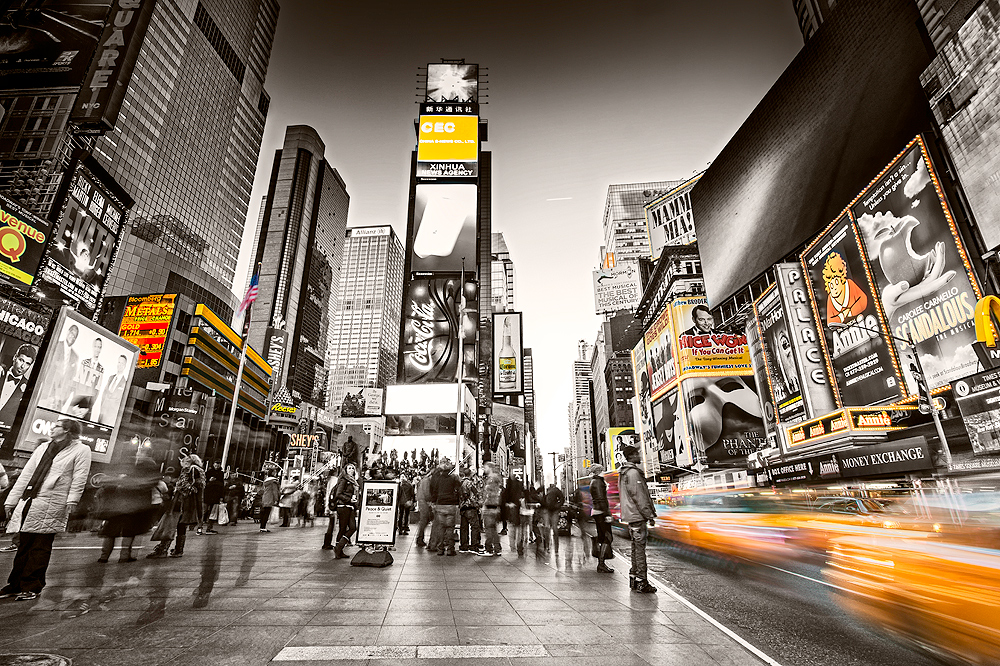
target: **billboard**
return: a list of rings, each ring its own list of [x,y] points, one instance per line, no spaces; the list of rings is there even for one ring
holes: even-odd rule
[[[660,449],[659,442],[655,434],[651,396],[645,349],[645,341],[641,338],[631,352],[633,378],[635,389],[635,418],[634,423],[638,424],[637,431],[648,459],[652,462],[660,462],[657,453]]]
[[[30,452],[51,435],[51,428],[61,417],[76,418],[82,425],[81,441],[91,447],[95,462],[110,462],[122,414],[137,361],[139,351],[137,347],[96,324],[71,308],[63,306],[55,323],[49,347],[37,377],[24,422],[15,445],[16,450]]]
[[[384,389],[374,388],[368,388],[352,386],[345,389],[346,393],[341,405],[340,416],[345,417],[382,416]]]
[[[860,196],[851,208],[865,248],[874,283],[878,287],[882,308],[892,336],[913,340],[927,383],[933,389],[978,370],[978,360],[974,347],[976,337],[973,322],[975,306],[981,294],[922,139],[918,136],[906,148]]]
[[[464,287],[466,312],[462,312],[462,296],[459,276],[416,279],[410,281],[403,301],[403,338],[401,364],[401,381],[410,384],[421,383],[454,382],[458,381],[459,335],[464,339],[464,379],[475,379],[478,374],[475,340],[478,323],[476,313],[477,291],[475,282],[466,282]]]
[[[60,293],[78,304],[77,309],[91,317],[95,311],[107,278],[122,227],[132,202],[126,202],[112,192],[112,188],[87,165],[94,165],[92,160],[76,160],[62,210],[52,230],[52,238],[36,287],[49,300],[55,300],[53,294]]]
[[[801,258],[809,283],[816,321],[823,332],[821,339],[831,366],[829,370],[842,405],[863,406],[898,399],[902,394],[893,351],[886,342],[881,315],[873,296],[859,239],[847,214],[837,220],[802,253]]]
[[[643,339],[645,354],[647,381],[650,391],[650,400],[655,401],[661,398],[676,378],[677,372],[674,350],[675,337],[671,322],[671,308],[667,305],[657,319],[644,334]]]
[[[766,378],[774,402],[776,422],[793,422],[804,418],[805,412],[799,378],[792,347],[791,336],[777,288],[772,285],[754,304]]]
[[[417,164],[416,176],[420,178],[427,177],[463,177],[474,178],[478,176],[479,138],[479,115],[455,115],[429,114],[420,116],[418,122]]]
[[[33,285],[41,262],[46,243],[51,233],[51,224],[0,193],[0,276],[15,286]]]
[[[638,264],[634,262],[624,262],[612,267],[593,271],[593,278],[595,301],[595,310],[597,314],[613,313],[624,310],[635,310],[641,299],[643,291],[639,271]]]
[[[823,230],[910,138],[931,127],[926,98],[919,78],[932,59],[920,10],[912,0],[842,0],[825,16],[821,31],[807,42],[712,163],[690,194],[709,302],[719,305]],[[843,48],[862,33],[868,37],[863,48]]]
[[[165,343],[171,327],[175,309],[176,294],[157,294],[142,296],[132,296],[128,297],[119,327],[118,334],[121,338],[139,348],[137,368],[154,368],[160,365]]]
[[[32,372],[36,362],[38,350],[44,338],[49,321],[49,316],[43,313],[37,312],[5,298],[0,298],[0,371],[4,380],[0,388],[0,446],[6,440],[23,399],[38,382],[31,382]]]
[[[0,10],[0,73],[0,88],[6,90],[80,86],[96,49],[112,4],[111,0],[37,0],[33,2],[4,3],[6,9]]]
[[[265,343],[265,359],[272,369],[272,391],[281,384],[282,371],[288,342],[288,333],[282,329],[268,326],[266,330]]]
[[[493,313],[492,367],[493,387],[493,394],[515,394],[523,392],[524,385],[522,313]]]
[[[460,272],[463,268],[472,269],[478,265],[477,226],[478,194],[476,185],[454,184],[420,184],[415,189],[413,225],[411,241],[410,271],[415,272]]]
[[[762,418],[761,406],[753,377],[733,376],[711,377],[686,377],[679,382],[686,411],[686,426],[691,438],[691,447],[696,458],[704,458],[710,463],[745,464],[747,456],[766,447],[766,434]]]
[[[674,328],[678,335],[676,350],[678,376],[700,375],[717,377],[727,375],[752,375],[752,366],[745,334],[726,333],[718,329],[705,297],[687,297],[674,300],[671,307]]]
[[[427,67],[426,99],[431,102],[478,102],[478,89],[479,75],[478,64],[452,63],[430,63]]]
[[[811,418],[832,412],[837,406],[828,376],[827,368],[808,293],[808,288],[801,264],[791,263],[775,264],[776,284],[784,310],[792,345],[792,352],[799,375],[799,384],[807,418]]]
[[[993,455],[1000,454],[1000,370],[991,370],[954,382],[954,391],[963,420],[975,455]]]
[[[99,39],[96,53],[86,74],[69,119],[85,132],[103,133],[112,129],[118,117],[155,5],[155,0],[114,0],[108,20]]]
[[[609,469],[606,471],[618,471],[626,461],[623,450],[627,446],[633,446],[641,449],[642,447],[639,437],[634,428],[628,427],[620,428],[611,428],[606,431],[606,437],[608,449],[608,454],[607,459],[609,463]],[[646,470],[648,477],[648,470]]]
[[[762,420],[769,449],[777,449],[779,445],[779,435],[777,423],[777,412],[774,398],[768,374],[767,363],[763,352],[762,339],[756,315],[747,318],[745,328],[754,369],[754,377],[758,390],[758,395],[762,411]]]
[[[662,399],[653,404],[653,412],[654,432],[657,440],[660,462],[675,465],[679,467],[690,466],[695,460],[691,446],[691,442],[686,435],[686,430],[684,408],[679,390],[676,386],[667,391]]]

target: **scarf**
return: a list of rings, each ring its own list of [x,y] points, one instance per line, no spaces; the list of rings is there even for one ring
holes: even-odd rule
[[[61,443],[51,439],[47,442],[47,446],[40,459],[30,480],[26,486],[22,499],[29,500],[36,498],[44,481],[51,469],[53,461],[56,455],[70,446],[74,441],[72,438],[67,436]]]

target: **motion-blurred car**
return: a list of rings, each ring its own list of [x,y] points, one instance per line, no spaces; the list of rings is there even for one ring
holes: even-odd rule
[[[935,533],[909,531],[874,537],[843,537],[832,541],[829,562],[823,574],[834,587],[840,603],[850,612],[950,663],[983,665],[1000,664],[1000,551],[952,543]]]

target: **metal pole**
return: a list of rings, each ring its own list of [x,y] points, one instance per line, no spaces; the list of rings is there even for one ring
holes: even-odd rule
[[[231,410],[221,461],[222,468],[225,469],[231,442],[240,390],[245,363],[247,342],[244,336],[241,347],[241,353],[240,362],[236,378]]]
[[[462,454],[462,448],[464,405],[464,344],[462,331],[465,307],[464,286],[464,256],[462,262],[462,269],[459,287],[459,307],[457,320],[458,362],[457,376],[458,384],[456,443],[455,474],[459,473]]]
[[[950,472],[952,465],[952,458],[949,446],[945,435],[937,406],[928,386],[927,387],[928,398],[932,417],[942,448],[947,466]],[[892,337],[897,340],[902,340],[908,344],[914,356],[914,361],[917,371],[926,386],[926,379],[916,347],[910,339]],[[918,396],[920,391],[918,384]]]

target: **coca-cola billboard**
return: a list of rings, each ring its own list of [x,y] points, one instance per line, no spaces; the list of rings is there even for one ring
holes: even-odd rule
[[[402,383],[430,383],[458,381],[458,363],[460,355],[464,356],[463,378],[467,380],[478,377],[476,358],[477,304],[477,285],[473,282],[465,282],[463,296],[460,276],[440,277],[410,280],[403,305],[403,338],[401,368]]]

